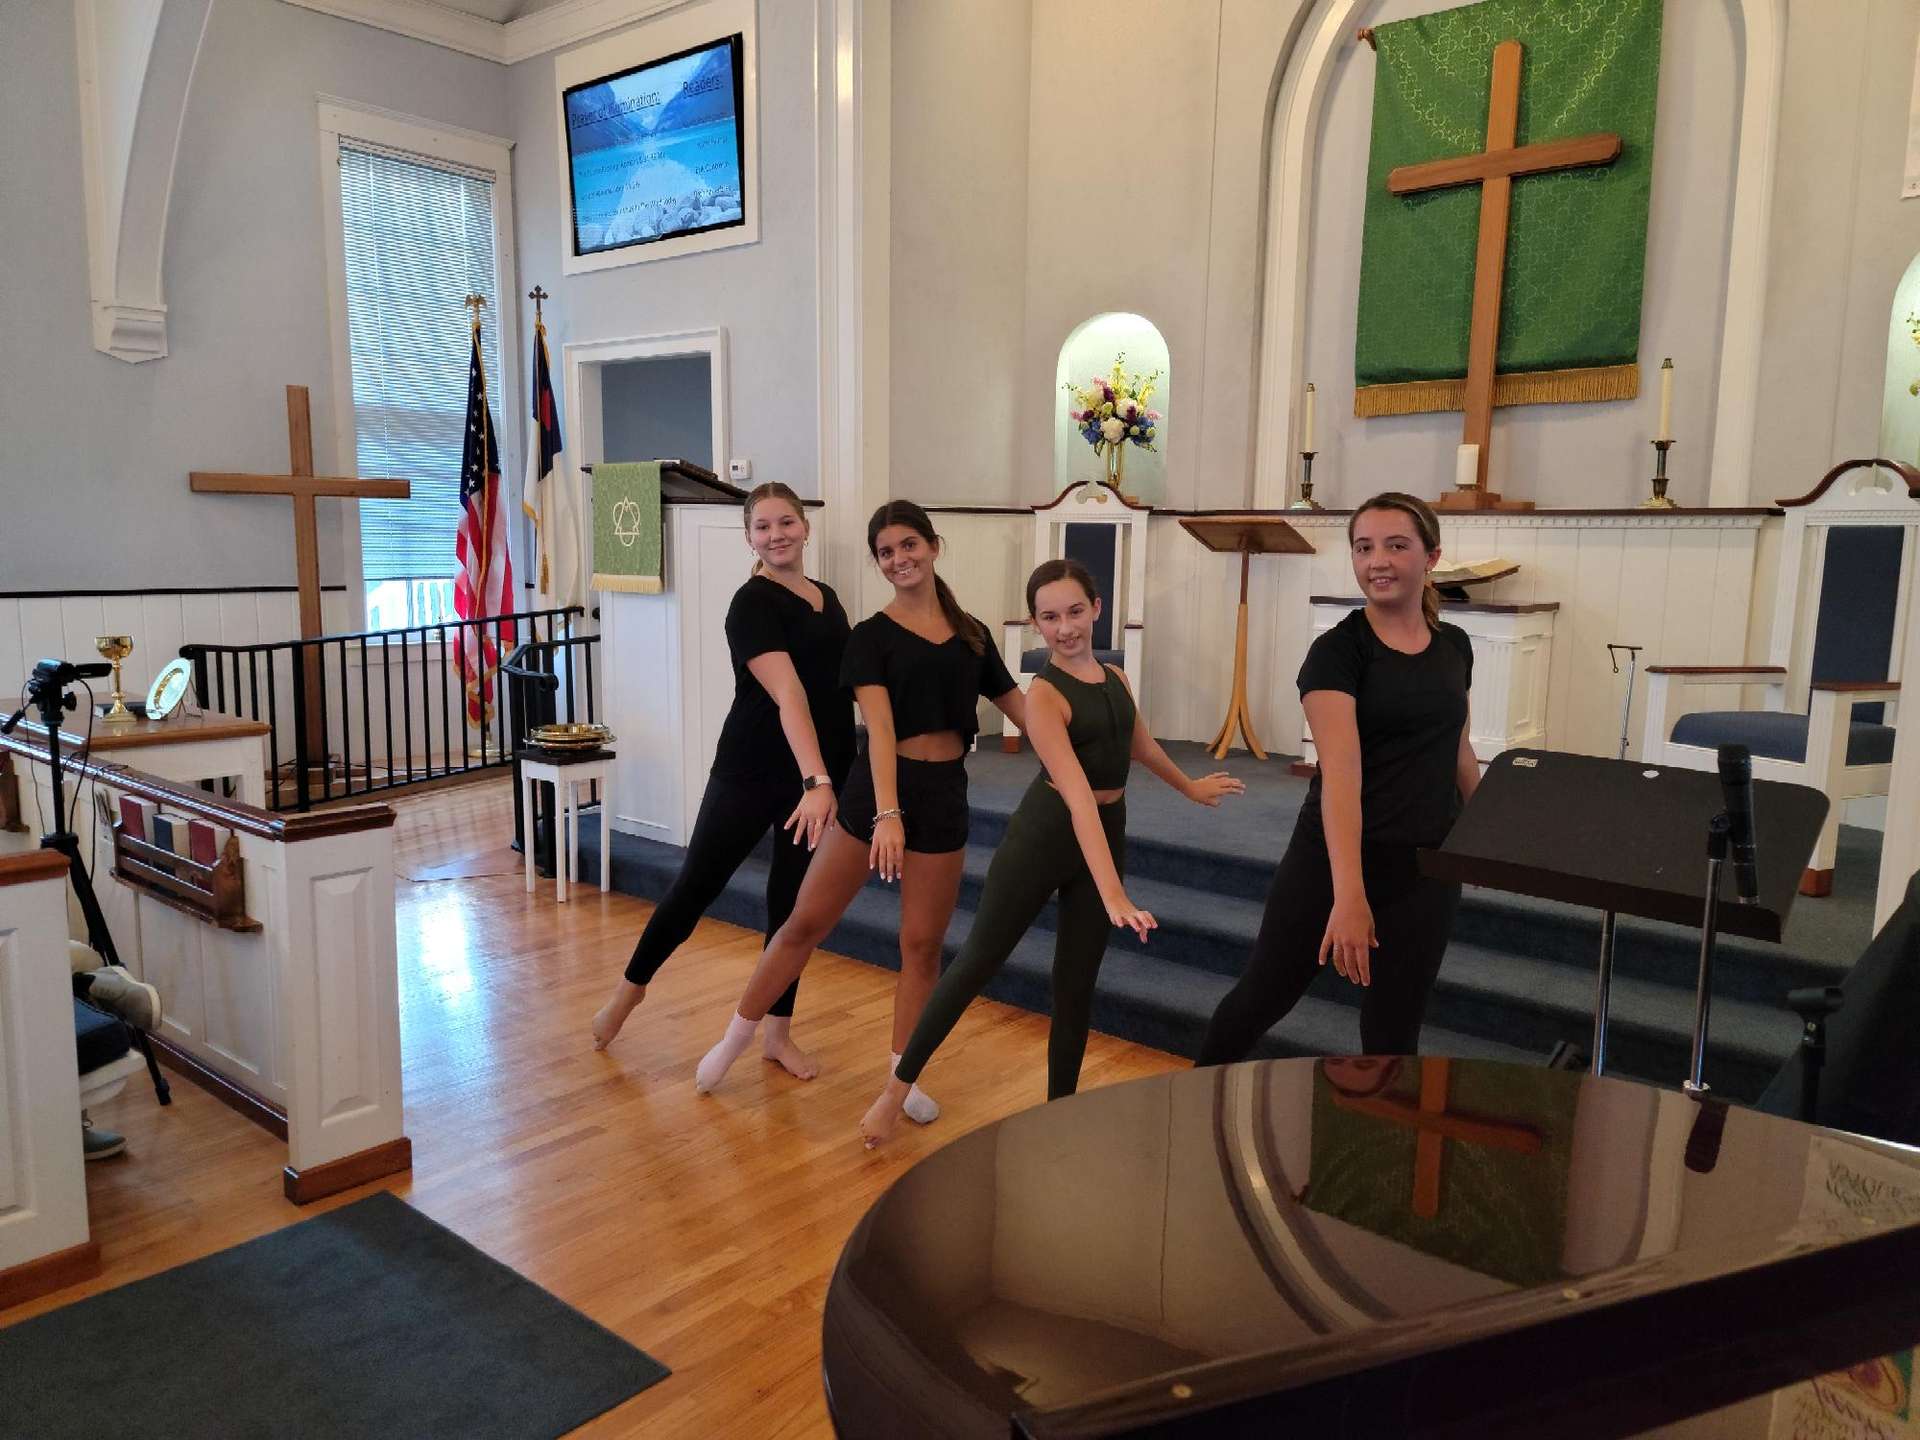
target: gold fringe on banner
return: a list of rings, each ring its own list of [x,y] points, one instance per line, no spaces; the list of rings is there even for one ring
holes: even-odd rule
[[[1585,403],[1636,398],[1639,387],[1639,368],[1636,362],[1619,365],[1496,375],[1494,399],[1495,407],[1549,403]],[[1355,391],[1354,414],[1358,418],[1465,410],[1465,378],[1370,385]]]
[[[591,588],[597,590],[603,589],[628,593],[657,594],[663,592],[663,581],[661,577],[595,572],[591,578]]]

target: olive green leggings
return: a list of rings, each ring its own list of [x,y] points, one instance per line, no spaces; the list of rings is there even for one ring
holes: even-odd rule
[[[903,1081],[916,1081],[928,1060],[1036,920],[1049,897],[1059,893],[1052,980],[1052,1018],[1048,1056],[1048,1099],[1075,1093],[1086,1043],[1096,980],[1112,925],[1080,849],[1066,804],[1044,777],[1036,777],[1011,819],[992,860],[974,922],[960,952],[937,984],[894,1073]],[[1116,867],[1124,874],[1125,798],[1101,807],[1099,814]]]

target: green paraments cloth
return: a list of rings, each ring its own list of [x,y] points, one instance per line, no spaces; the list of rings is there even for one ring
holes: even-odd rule
[[[1516,144],[1619,133],[1623,152],[1614,163],[1514,179],[1496,369],[1495,404],[1615,399],[1635,396],[1663,0],[1601,0],[1576,6],[1552,0],[1486,0],[1477,4],[1374,27],[1377,61],[1356,344],[1356,414],[1362,416],[1463,409],[1481,191],[1478,183],[1398,198],[1387,191],[1390,169],[1480,151],[1485,144],[1494,47],[1509,38],[1525,45]]]
[[[660,461],[602,462],[593,469],[593,588],[656,594],[663,590],[663,559]]]

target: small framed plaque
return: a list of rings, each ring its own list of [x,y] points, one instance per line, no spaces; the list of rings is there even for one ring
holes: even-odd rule
[[[145,703],[146,719],[163,720],[171,717],[180,707],[186,696],[192,680],[192,663],[184,658],[176,658],[162,669],[153,681]]]

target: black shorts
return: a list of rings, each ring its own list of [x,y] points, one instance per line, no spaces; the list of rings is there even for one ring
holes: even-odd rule
[[[896,757],[896,786],[905,834],[905,849],[917,853],[941,854],[962,850],[967,845],[969,825],[966,770],[963,760],[925,761]],[[864,749],[853,765],[839,803],[837,822],[841,829],[865,843],[871,843],[876,809],[870,760]]]

